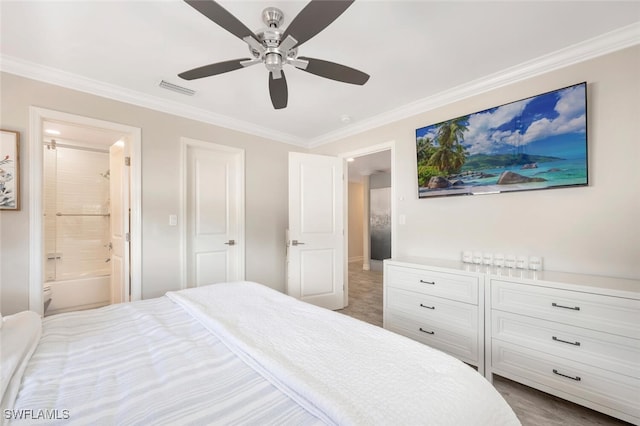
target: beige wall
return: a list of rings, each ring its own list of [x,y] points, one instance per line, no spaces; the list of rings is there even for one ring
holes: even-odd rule
[[[349,261],[356,260],[362,261],[363,253],[363,231],[364,211],[363,188],[362,183],[354,182],[349,182],[348,187],[348,255]]]
[[[168,227],[168,215],[179,213],[179,174],[180,136],[246,149],[246,279],[261,282],[281,291],[285,289],[285,230],[287,222],[287,174],[288,152],[300,150],[293,146],[124,103],[23,78],[11,74],[1,73],[0,128],[19,131],[21,135],[21,183],[22,209],[18,212],[0,212],[0,229],[2,253],[0,261],[1,308],[4,315],[28,308],[29,234],[29,167],[28,142],[29,105],[135,126],[142,129],[142,291],[144,298],[155,297],[180,286],[179,253],[179,227]]]
[[[395,190],[396,216],[406,215],[406,225],[397,225],[397,256],[410,255],[459,259],[462,249],[543,255],[546,269],[635,278],[640,278],[640,156],[640,45],[574,65],[411,117],[314,149],[315,153],[335,155],[394,140],[396,144],[395,170],[397,181]],[[588,83],[588,109],[589,187],[584,187],[466,197],[448,197],[418,200],[415,157],[415,129],[452,118],[571,85],[583,81]]]
[[[392,123],[315,149],[316,154],[338,154],[389,141],[396,140],[396,216],[405,215],[407,224],[397,226],[397,255],[415,255],[458,259],[462,249],[499,251],[543,256],[546,269],[640,278],[640,166],[640,78],[640,45],[562,69]],[[0,262],[0,309],[7,314],[28,308],[29,232],[29,205],[28,106],[36,106],[116,122],[142,128],[142,291],[145,298],[158,296],[179,286],[179,228],[168,226],[168,215],[179,213],[179,139],[183,136],[246,149],[246,277],[283,291],[285,283],[285,255],[284,232],[287,221],[287,151],[298,150],[293,146],[131,105],[2,73],[1,78],[0,128],[21,132],[21,175],[22,210],[18,212],[0,212],[1,257]],[[448,197],[417,200],[414,132],[416,128],[577,83],[588,82],[589,187],[466,197]]]

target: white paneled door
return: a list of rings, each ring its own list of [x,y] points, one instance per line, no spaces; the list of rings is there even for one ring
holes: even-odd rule
[[[128,146],[125,140],[120,140],[112,145],[109,150],[109,165],[110,205],[110,230],[111,234],[109,243],[111,251],[110,259],[111,267],[111,303],[118,303],[130,301],[130,295],[129,232],[129,167],[127,163]]]
[[[339,309],[344,307],[344,236],[343,222],[344,190],[343,159],[334,157],[290,152],[289,157],[289,221],[287,270],[287,293],[301,300],[330,309]]]
[[[184,228],[186,236],[185,271],[186,288],[244,279],[244,151],[204,142],[183,139],[184,147],[185,212],[186,223]]]

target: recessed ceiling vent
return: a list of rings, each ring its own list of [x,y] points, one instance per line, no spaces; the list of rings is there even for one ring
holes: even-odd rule
[[[162,80],[159,85],[160,87],[179,93],[190,96],[194,96],[195,92],[194,90],[183,87],[170,83],[166,81]]]

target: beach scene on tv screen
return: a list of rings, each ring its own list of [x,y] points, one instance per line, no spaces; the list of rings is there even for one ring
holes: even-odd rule
[[[424,127],[416,130],[416,144],[419,197],[424,198],[433,196],[478,194],[564,187],[587,184],[586,82],[532,97]]]

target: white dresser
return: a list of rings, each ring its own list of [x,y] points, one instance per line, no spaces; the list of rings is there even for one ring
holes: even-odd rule
[[[385,328],[436,348],[477,367],[480,373],[484,375],[484,282],[483,277],[474,272],[466,272],[458,267],[460,263],[433,259],[405,259],[401,260],[384,260],[384,281],[383,324]]]
[[[640,281],[548,271],[533,271],[503,268],[491,268],[438,259],[404,258],[384,261],[384,327],[444,351],[478,368],[490,380],[496,374],[633,423],[640,424]]]
[[[640,423],[640,281],[544,271],[495,271],[487,276],[486,347],[486,375],[490,380],[494,373],[499,375],[636,424]]]

